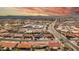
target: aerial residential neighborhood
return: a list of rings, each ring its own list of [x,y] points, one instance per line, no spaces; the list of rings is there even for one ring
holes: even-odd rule
[[[51,16],[53,17],[45,16],[37,16],[39,17],[35,16],[30,16],[32,17],[26,16],[28,17],[24,16],[19,16],[22,17],[26,17],[24,18],[20,18],[17,16],[19,18],[17,18],[14,16],[7,16],[7,18],[0,16],[1,17],[0,20],[1,24],[0,22],[0,50],[3,51],[22,51],[20,50],[29,51],[27,50],[32,51],[40,51],[38,50],[43,51],[78,51],[79,49],[79,28],[77,26],[76,22],[78,22],[78,20],[75,21],[73,18],[76,18],[77,20],[78,17],[69,16],[67,17],[64,16],[64,20],[63,21],[63,17],[59,16]],[[66,18],[69,20],[65,20],[65,18]],[[11,17],[13,18],[10,18]],[[70,19],[71,18],[73,19]]]
[[[65,8],[67,7],[44,7],[42,8],[43,7],[38,8],[40,7],[33,7],[17,8],[19,7],[15,8],[16,7],[12,8],[8,8],[4,7],[6,8],[0,8],[0,51],[79,51],[79,8],[71,7]]]

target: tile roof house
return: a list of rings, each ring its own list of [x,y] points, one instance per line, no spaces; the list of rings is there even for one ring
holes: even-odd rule
[[[3,47],[14,48],[16,46],[17,42],[16,42],[4,41],[5,42],[0,42],[1,43],[1,47]]]
[[[49,41],[48,46],[51,47],[60,47],[61,45],[62,44],[57,41]]]
[[[17,47],[18,48],[31,48],[32,45],[28,42],[22,42],[18,44]]]

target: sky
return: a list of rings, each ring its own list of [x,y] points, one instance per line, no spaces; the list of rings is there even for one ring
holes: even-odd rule
[[[78,15],[79,13],[79,7],[0,7],[0,16],[14,15],[25,15],[23,16],[32,15],[37,16],[38,15],[42,15],[40,16],[45,15],[45,16],[52,15],[58,15],[56,16],[60,15],[58,16],[67,15]]]

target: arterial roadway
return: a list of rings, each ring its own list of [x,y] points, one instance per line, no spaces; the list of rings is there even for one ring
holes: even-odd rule
[[[75,51],[79,51],[79,47],[76,45],[72,43],[63,35],[58,32],[55,28],[56,22],[57,24],[57,19],[49,25],[48,30],[54,37],[55,39],[56,40],[60,42],[61,42],[60,38],[61,40],[62,38],[65,43],[63,44],[65,44],[71,48]]]

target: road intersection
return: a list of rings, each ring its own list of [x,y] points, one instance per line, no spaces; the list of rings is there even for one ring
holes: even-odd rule
[[[75,51],[79,51],[79,47],[68,40],[65,36],[61,34],[57,31],[56,30],[54,27],[56,24],[57,20],[54,21],[54,22],[49,25],[48,30],[55,38],[55,40],[59,41],[60,42],[61,42],[60,39],[64,39],[62,40],[66,43],[63,43],[70,47]]]

